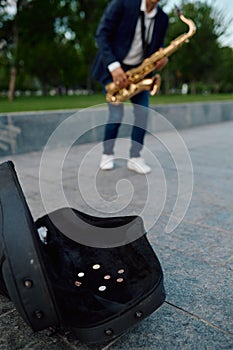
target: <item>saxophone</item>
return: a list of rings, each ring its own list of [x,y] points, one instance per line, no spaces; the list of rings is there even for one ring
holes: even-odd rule
[[[106,90],[106,100],[111,103],[117,104],[125,101],[129,99],[133,96],[144,90],[148,90],[152,96],[156,94],[159,90],[161,82],[160,74],[156,74],[151,78],[145,78],[148,74],[154,71],[154,67],[156,62],[165,57],[169,56],[178,49],[194,35],[196,31],[196,27],[194,22],[190,19],[184,17],[180,10],[176,8],[180,20],[188,25],[189,31],[179,36],[171,42],[168,46],[157,51],[143,61],[138,67],[130,69],[126,73],[129,83],[128,87],[120,88],[113,82],[110,83],[105,86]]]

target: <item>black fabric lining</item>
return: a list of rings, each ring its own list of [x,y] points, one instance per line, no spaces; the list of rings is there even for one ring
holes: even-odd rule
[[[145,235],[133,242],[124,246],[113,248],[95,248],[82,245],[70,239],[60,232],[53,224],[48,214],[36,221],[37,228],[44,226],[48,229],[47,245],[41,242],[41,248],[46,268],[53,290],[62,321],[71,326],[82,327],[94,325],[125,311],[137,301],[152,290],[161,279],[161,270],[159,262],[148,241]],[[114,225],[118,223],[116,218],[104,218],[99,221],[111,228],[111,220]],[[96,223],[100,219],[90,216],[85,216],[86,219]],[[129,217],[119,219],[119,224],[129,221]],[[100,268],[96,270],[92,268],[94,264],[99,264]],[[106,290],[101,292],[98,288],[105,285]],[[83,272],[84,276],[79,279],[78,272]],[[108,281],[103,278],[107,275],[112,276]],[[75,284],[75,281],[82,283],[78,288]],[[117,282],[117,278],[123,278],[123,282]],[[125,273],[119,274],[120,269],[123,269]],[[73,209],[78,216],[81,213]]]

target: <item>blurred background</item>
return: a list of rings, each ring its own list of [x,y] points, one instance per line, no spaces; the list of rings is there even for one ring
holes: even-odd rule
[[[103,0],[0,0],[0,101],[12,101],[23,96],[90,96],[101,92],[101,86],[91,80],[91,69],[94,57],[97,49],[94,38],[95,31],[102,14],[109,1]],[[197,26],[197,32],[187,45],[185,45],[171,56],[168,64],[162,73],[162,84],[160,94],[165,96],[180,95],[200,95],[205,96],[227,94],[228,99],[232,97],[233,89],[233,10],[231,0],[224,0],[220,2],[212,1],[165,0],[160,2],[161,7],[168,13],[170,20],[165,46],[179,35],[187,31],[187,25],[180,21],[174,9],[174,5],[178,6],[186,17],[191,18]]]

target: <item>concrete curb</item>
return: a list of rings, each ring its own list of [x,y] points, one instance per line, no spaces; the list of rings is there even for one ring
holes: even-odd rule
[[[40,151],[46,144],[50,136],[57,127],[65,120],[79,111],[79,110],[59,110],[57,111],[28,112],[0,114],[0,156],[4,156],[35,151]],[[151,106],[151,109],[164,117],[177,129],[183,129],[208,124],[221,122],[229,120],[233,120],[233,101],[228,101],[224,102],[193,103],[181,104],[175,104]],[[94,118],[103,117],[103,122],[107,121],[107,110],[106,105],[102,108],[80,110],[83,111],[87,111],[85,118],[82,118],[82,128],[90,130],[77,141],[78,144],[92,142],[101,141],[103,137],[103,128],[95,128]],[[150,118],[148,128],[151,132],[166,131],[169,123],[165,123],[161,122],[160,118]],[[120,136],[124,136],[129,134],[129,128],[122,125]],[[128,119],[123,120],[126,124]],[[68,134],[63,137],[67,138]]]

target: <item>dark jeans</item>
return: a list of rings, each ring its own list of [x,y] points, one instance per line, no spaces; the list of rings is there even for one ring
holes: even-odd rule
[[[143,91],[138,94],[134,96],[130,99],[133,104],[134,118],[134,124],[132,128],[131,139],[130,157],[139,157],[144,143],[144,138],[146,131],[147,121],[148,117],[149,97],[149,91]],[[114,147],[116,139],[118,134],[119,128],[122,122],[124,114],[124,104],[115,105],[109,103],[109,118],[107,123],[105,127],[105,132],[103,146],[103,153],[109,155],[114,153]]]

